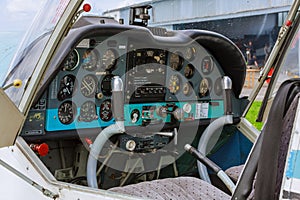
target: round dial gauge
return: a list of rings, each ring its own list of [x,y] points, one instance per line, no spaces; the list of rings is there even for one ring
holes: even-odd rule
[[[61,123],[66,125],[72,123],[76,114],[76,107],[74,103],[70,101],[66,101],[61,104],[58,109],[58,118]]]
[[[104,101],[100,106],[100,116],[101,120],[107,122],[111,120],[113,115],[112,112],[112,106],[110,101],[108,100]]]
[[[185,58],[190,61],[194,59],[195,58],[196,50],[194,47],[188,47],[187,49],[186,47],[185,54]]]
[[[93,75],[87,75],[85,76],[84,76],[81,83],[81,87],[80,89],[82,94],[86,97],[93,97],[95,94],[97,86],[97,80],[95,76]]]
[[[99,55],[98,57],[98,52],[94,49],[87,49],[84,53],[82,59],[82,66],[85,70],[92,71],[96,70],[97,66],[98,59]]]
[[[183,62],[181,57],[177,54],[175,53],[171,53],[170,58],[170,67],[175,70],[180,70],[182,66],[182,62]]]
[[[180,81],[181,83],[180,78],[178,75],[173,75],[170,77],[169,84],[169,88],[170,92],[174,94],[178,92],[180,89]]]
[[[77,66],[79,62],[79,55],[77,51],[77,50],[74,49],[73,51],[69,53],[68,57],[66,59],[63,64],[63,70],[70,71],[74,70]]]
[[[91,101],[88,101],[83,104],[82,105],[80,109],[80,115],[78,119],[79,121],[90,122],[94,120],[97,120],[98,118],[96,111],[96,107],[95,103]]]
[[[184,69],[184,74],[186,78],[192,78],[194,74],[195,70],[194,66],[193,66],[190,64],[189,64],[185,66]]]
[[[200,83],[199,88],[199,92],[201,96],[202,97],[207,96],[209,92],[210,88],[210,82],[208,78],[204,78]]]
[[[190,82],[186,82],[183,87],[183,94],[187,96],[191,95],[193,88],[192,83]]]
[[[76,79],[74,75],[67,75],[63,77],[60,82],[60,88],[57,96],[58,100],[62,101],[68,98],[71,98],[73,95],[75,91],[76,87]]]
[[[117,54],[117,52],[116,51],[112,49],[108,49],[108,51],[107,49],[103,55],[102,62],[102,63],[104,67],[106,70],[110,70],[114,68],[116,64]]]
[[[223,92],[222,85],[222,79],[220,76],[216,81],[214,85],[214,91],[216,95],[221,96]]]
[[[110,74],[111,75],[106,75],[103,79],[101,83],[101,89],[102,93],[106,96],[110,96],[112,95],[112,91],[111,82],[114,75]]]
[[[210,74],[213,70],[213,62],[211,57],[210,56],[206,56],[202,61],[201,69],[202,73],[206,75]]]

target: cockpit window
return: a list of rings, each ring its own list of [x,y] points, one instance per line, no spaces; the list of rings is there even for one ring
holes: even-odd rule
[[[13,80],[18,79],[22,80],[23,84],[22,88],[16,89],[10,88],[5,91],[17,106],[24,92],[26,86],[35,68],[39,58],[42,53],[47,41],[50,36],[52,31],[56,25],[65,8],[68,4],[70,0],[54,0],[52,1],[45,1],[43,7],[36,16],[30,28],[27,32],[12,61],[10,66],[8,75],[4,81],[3,86],[11,83]]]

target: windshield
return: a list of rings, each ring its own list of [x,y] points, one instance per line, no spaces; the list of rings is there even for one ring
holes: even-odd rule
[[[117,20],[123,21],[126,26],[130,23],[130,7],[135,6],[144,6],[149,4],[153,8],[148,10],[150,18],[148,26],[165,28],[169,30],[184,30],[189,29],[208,30],[223,34],[235,43],[243,54],[247,63],[247,74],[242,92],[240,96],[247,96],[250,92],[260,72],[263,68],[275,42],[280,28],[285,19],[293,0],[271,1],[266,0],[234,3],[231,1],[203,1],[193,0],[189,1],[181,0],[154,1],[142,0],[121,1],[117,0],[104,1],[90,0],[84,2],[91,4],[92,8],[91,13],[94,15],[102,15],[112,17]],[[23,82],[23,87],[19,89],[10,88],[5,91],[13,101],[18,105],[27,83],[31,76],[41,54],[52,32],[64,10],[70,0],[43,0],[42,6],[30,28],[18,49],[11,63],[6,77],[2,86],[12,83],[14,79],[21,79]],[[0,55],[11,53],[9,49],[0,50]],[[2,66],[6,64],[2,62]]]
[[[10,88],[5,91],[11,99],[18,105],[27,83],[31,76],[41,54],[51,34],[51,32],[54,28],[69,2],[69,0],[49,0],[43,2],[42,8],[37,14],[30,28],[27,32],[18,49],[16,54],[11,63],[8,74],[2,86],[4,86],[13,82],[13,80],[18,79],[22,80],[23,84],[21,89]]]

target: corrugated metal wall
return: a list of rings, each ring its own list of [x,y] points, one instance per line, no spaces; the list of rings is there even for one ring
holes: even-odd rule
[[[151,4],[153,7],[152,11],[150,12],[152,16],[151,19],[150,24],[155,25],[162,25],[166,26],[171,25],[179,21],[186,23],[192,22],[196,22],[214,20],[225,19],[237,17],[251,16],[263,14],[268,13],[273,13],[280,12],[288,10],[289,6],[292,4],[293,0],[152,0],[141,4]],[[105,15],[110,15],[110,13],[120,12],[119,16],[125,20],[125,23],[128,23],[129,13],[129,7],[125,8],[121,8],[120,10],[115,10],[112,12],[106,12]]]

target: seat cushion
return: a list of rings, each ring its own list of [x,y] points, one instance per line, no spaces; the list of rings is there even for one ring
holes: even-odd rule
[[[240,166],[235,166],[228,168],[225,172],[235,183],[237,182],[242,171],[244,167],[244,165],[238,165]]]
[[[191,177],[180,177],[176,178],[169,178],[151,181],[138,183],[139,184],[134,184],[122,187],[117,187],[109,189],[111,191],[149,199],[164,200],[193,200],[198,199],[196,200],[203,199],[207,200],[210,199],[218,199],[222,200],[226,199],[230,199],[230,196],[225,193],[219,189],[208,183],[200,179]]]

